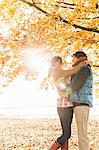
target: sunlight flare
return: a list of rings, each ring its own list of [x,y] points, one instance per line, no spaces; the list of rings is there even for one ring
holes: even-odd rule
[[[45,55],[40,52],[42,51],[38,50],[34,50],[31,49],[27,50],[27,53],[26,51],[24,62],[25,60],[25,64],[28,69],[36,71],[38,74],[40,79],[42,76],[42,78],[46,76],[48,72],[49,66],[48,60],[47,59]]]

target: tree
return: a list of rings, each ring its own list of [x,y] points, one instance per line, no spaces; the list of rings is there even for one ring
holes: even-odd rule
[[[2,78],[7,78],[7,81],[12,81],[15,77],[21,73],[23,73],[27,75],[30,71],[25,64],[26,59],[25,55],[30,49],[34,52],[35,49],[40,49],[40,52],[47,56],[48,61],[54,54],[61,55],[66,62],[65,58],[75,51],[80,50],[84,50],[93,62],[94,70],[97,68],[97,71],[93,71],[97,74],[99,65],[98,59],[99,55],[98,50],[99,52],[99,9],[98,0],[91,0],[87,1],[83,0],[70,0],[72,1],[66,0],[2,0],[0,3],[0,11],[1,9],[0,18],[1,23],[0,28],[0,41],[1,45],[0,50],[1,62],[1,74]],[[32,76],[36,72],[32,70]]]

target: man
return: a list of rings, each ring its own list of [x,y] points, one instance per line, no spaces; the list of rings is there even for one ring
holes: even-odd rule
[[[71,79],[71,83],[72,93],[70,96],[70,98],[73,103],[73,109],[75,116],[77,125],[78,135],[78,140],[79,150],[90,150],[89,145],[89,140],[87,135],[87,131],[88,121],[90,107],[92,106],[92,92],[93,80],[91,67],[88,63],[88,65],[81,68],[78,72],[73,75],[72,75]],[[73,54],[73,67],[77,65],[82,61],[87,60],[87,57],[85,53],[81,51],[77,51],[77,52]]]

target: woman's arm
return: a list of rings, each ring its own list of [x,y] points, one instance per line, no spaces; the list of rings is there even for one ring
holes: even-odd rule
[[[87,65],[88,63],[88,61],[83,61],[78,64],[78,65],[71,69],[67,70],[61,70],[57,73],[59,77],[63,77],[67,78],[71,76],[77,72],[77,70],[78,72],[80,68]]]

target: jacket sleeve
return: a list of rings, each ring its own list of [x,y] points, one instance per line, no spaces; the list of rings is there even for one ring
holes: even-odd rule
[[[81,87],[82,89],[82,87],[85,83],[90,73],[90,71],[88,67],[85,67],[81,69],[78,74],[76,80],[72,83],[71,84],[72,91],[78,91]]]

